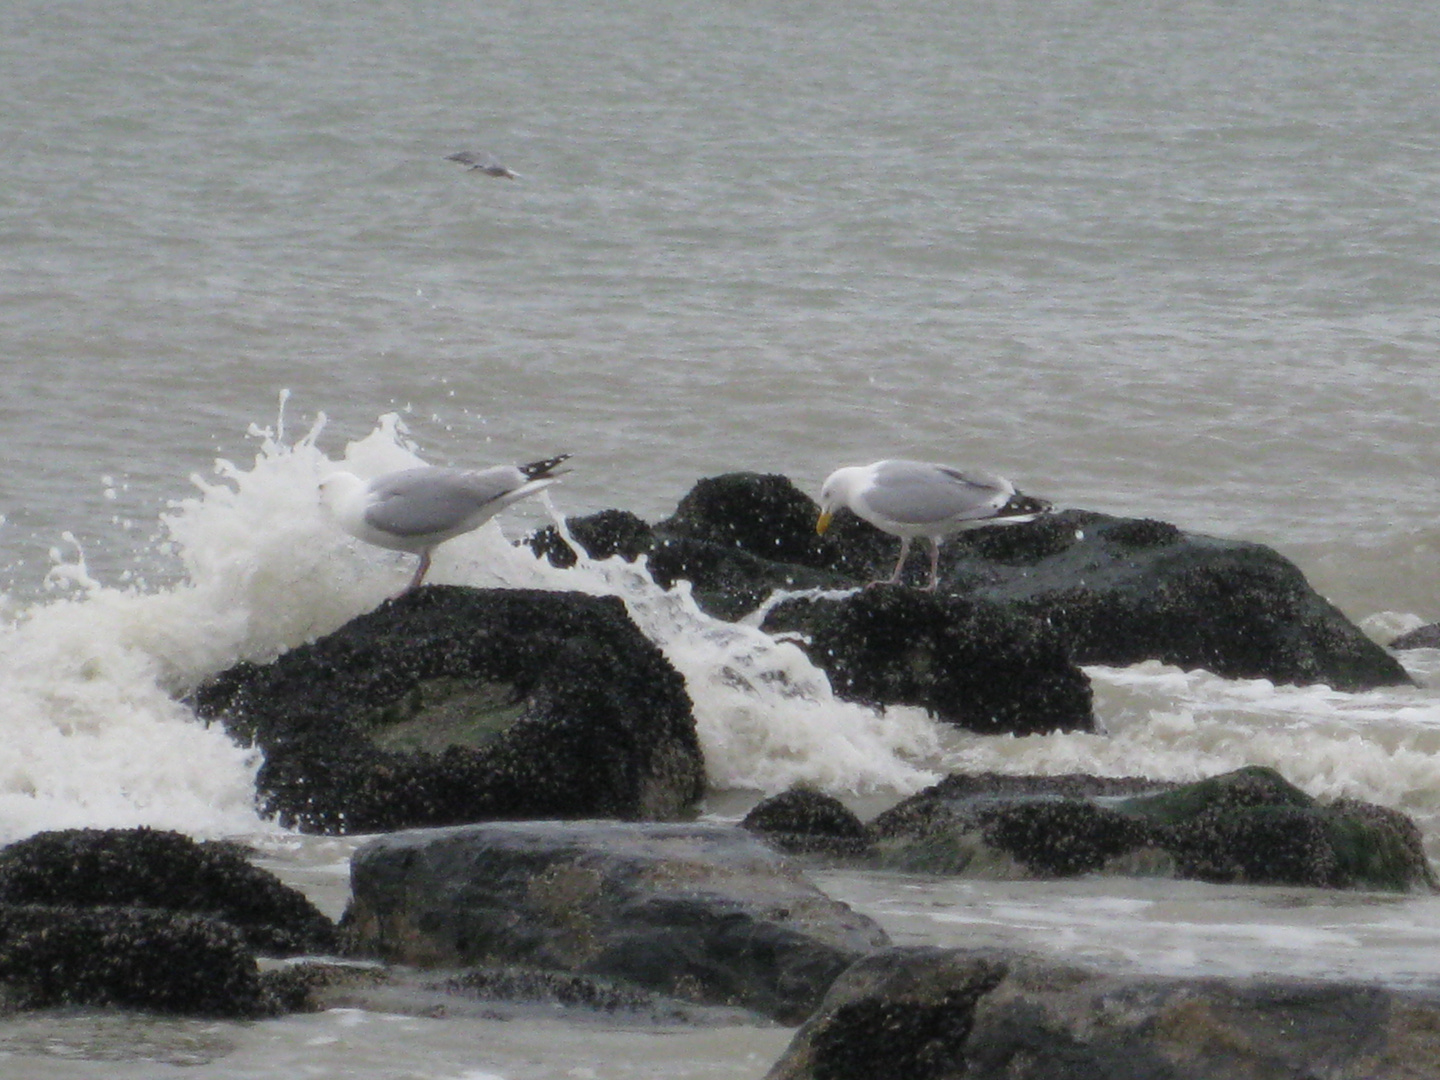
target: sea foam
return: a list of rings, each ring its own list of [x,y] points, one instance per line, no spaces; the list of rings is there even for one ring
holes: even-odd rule
[[[317,480],[338,467],[369,476],[422,463],[400,417],[390,414],[333,460],[318,448],[325,417],[292,443],[284,438],[283,411],[275,427],[251,430],[259,448],[248,467],[220,460],[209,477],[193,476],[196,493],[172,504],[161,518],[161,537],[183,570],[173,585],[116,588],[93,579],[76,544],[61,539],[49,580],[56,595],[12,614],[0,640],[0,842],[55,827],[150,825],[212,836],[278,832],[253,809],[258,754],[197,721],[181,701],[198,682],[243,660],[263,662],[342,625],[400,591],[413,571],[413,557],[364,545],[347,537],[321,512]],[[1189,780],[1250,764],[1271,765],[1314,796],[1361,798],[1408,811],[1435,837],[1440,819],[1440,696],[1422,685],[1348,694],[1321,687],[1284,687],[1147,664],[1121,669],[1090,667],[1101,733],[1057,733],[1022,738],[977,736],[937,723],[916,708],[875,710],[836,698],[826,677],[795,643],[764,634],[753,619],[724,623],[701,612],[685,582],[664,590],[650,577],[644,560],[580,558],[563,570],[506,537],[518,515],[513,511],[437,549],[429,581],[478,587],[568,590],[619,597],[640,629],[661,648],[687,682],[712,789],[773,793],[799,783],[841,795],[902,797],[950,771],[1075,772]],[[541,496],[563,534],[563,489],[560,484]]]
[[[401,590],[413,569],[413,557],[369,547],[348,538],[323,515],[316,494],[318,479],[338,467],[369,476],[422,463],[398,415],[383,416],[374,431],[332,460],[318,448],[325,417],[292,444],[285,441],[283,412],[275,428],[251,429],[260,448],[249,466],[218,460],[211,477],[192,476],[197,494],[174,502],[161,518],[162,541],[179,562],[183,575],[171,585],[113,587],[92,578],[77,547],[58,545],[48,583],[57,595],[16,612],[0,634],[0,843],[46,828],[153,825],[210,837],[275,831],[254,810],[254,780],[261,756],[197,721],[181,700],[198,682],[243,660],[262,662],[337,628]],[[696,606],[685,583],[665,591],[650,578],[644,563],[582,558],[574,568],[558,569],[507,538],[500,523],[493,522],[438,549],[429,580],[433,583],[568,590],[620,596],[640,628],[660,646],[688,682],[712,786],[774,792],[799,782],[842,793],[916,790],[937,776],[923,765],[939,746],[934,723],[913,709],[878,712],[835,699],[825,678],[794,644],[775,641],[757,629],[713,620]]]

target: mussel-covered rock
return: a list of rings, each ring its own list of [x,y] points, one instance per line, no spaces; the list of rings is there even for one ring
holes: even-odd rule
[[[199,842],[174,831],[145,829],[84,829],[43,832],[0,849],[0,904],[78,907],[143,907],[216,917],[236,928],[251,949],[272,957],[329,952],[336,948],[335,926],[301,893],[250,862],[244,850],[230,843]]]
[[[942,546],[940,593],[995,603],[1056,633],[1075,663],[1125,665],[1150,659],[1236,678],[1266,678],[1282,684],[1326,684],[1348,691],[1410,682],[1401,664],[1312,589],[1298,568],[1267,546],[1189,533],[1168,522],[1121,518],[1073,508],[1014,525],[999,525],[956,535]],[[889,575],[900,542],[842,509],[824,539],[813,533],[819,507],[784,476],[734,473],[697,482],[670,519],[654,524],[577,519],[572,529],[588,549],[587,531],[596,536],[597,553],[647,554],[658,581],[689,580],[699,605],[718,617],[736,619],[777,589],[844,588]],[[917,556],[903,579],[908,586],[922,584],[926,568]]]
[[[871,1080],[876,1077],[903,1077],[907,1080],[1054,1080],[1104,1080],[1162,1077],[1172,1080],[1252,1080],[1256,1077],[1348,1077],[1393,1080],[1432,1075],[1440,1043],[1440,997],[1365,985],[1281,979],[1206,979],[1108,974],[1022,956],[930,948],[895,948],[867,956],[838,978],[815,1015],[805,1024],[765,1080]]]
[[[900,704],[923,707],[940,719],[977,733],[1022,735],[1060,730],[1093,731],[1092,692],[1088,677],[1072,660],[1064,640],[1047,624],[999,604],[886,586],[861,591],[840,599],[794,599],[777,604],[763,624],[769,632],[797,634],[810,660],[826,671],[837,696],[877,706]]]
[[[200,716],[222,722],[235,738],[261,746],[266,758],[258,778],[263,809],[308,832],[368,831],[505,818],[611,817],[661,820],[686,814],[703,792],[704,766],[684,680],[628,617],[620,600],[572,593],[428,586],[398,598],[265,666],[242,664],[198,688],[193,701]]]
[[[177,833],[142,828],[123,830],[70,830],[38,834],[0,850],[0,1004],[16,1009],[66,1005],[108,1005],[190,1015],[238,1017],[269,1015],[290,1009],[293,1000],[277,977],[259,971],[256,955],[280,956],[330,951],[337,947],[336,927],[301,894],[249,862],[240,848],[225,843],[199,843]]]
[[[1214,882],[1403,890],[1437,887],[1415,823],[1397,811],[1353,800],[1319,803],[1268,768],[1252,767],[1189,784],[1164,783],[1136,778],[1060,777],[951,776],[879,816],[868,827],[881,863],[919,872],[1054,877],[1104,871],[1158,874]]]
[[[0,905],[0,1004],[23,1009],[71,1005],[111,1005],[170,1013],[205,1016],[254,1017],[278,1011],[259,971],[255,956],[239,931],[223,920],[150,908],[118,907],[65,908],[35,905]]]
[[[792,853],[823,853],[833,855],[859,855],[869,849],[869,832],[858,816],[835,797],[805,788],[796,788],[765,799],[752,808],[740,824],[781,850]]]

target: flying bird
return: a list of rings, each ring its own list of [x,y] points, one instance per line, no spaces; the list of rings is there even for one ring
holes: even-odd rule
[[[478,528],[506,507],[549,486],[558,477],[557,467],[571,456],[564,454],[528,464],[499,466],[478,470],[424,466],[389,473],[368,481],[346,471],[333,472],[320,482],[321,501],[341,528],[362,541],[388,549],[416,554],[421,558],[405,593],[418,588],[428,571],[433,550],[443,542]]]
[[[469,151],[461,151],[447,156],[446,160],[454,161],[470,167],[468,171],[480,171],[486,175],[499,178],[518,179],[518,174],[514,172],[488,157]]]
[[[1012,524],[1029,521],[1051,509],[1049,502],[1019,493],[1007,479],[982,471],[963,471],[947,465],[903,460],[884,460],[867,465],[846,467],[834,471],[822,485],[817,533],[824,535],[839,507],[846,507],[884,532],[901,537],[900,554],[891,577],[870,584],[898,583],[914,537],[927,537],[931,544],[931,567],[927,592],[937,589],[940,541],[951,534],[994,524]]]

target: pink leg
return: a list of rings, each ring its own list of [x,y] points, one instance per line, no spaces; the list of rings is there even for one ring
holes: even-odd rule
[[[427,550],[420,553],[420,560],[415,573],[404,592],[407,593],[419,587],[430,566],[430,552]]]
[[[939,542],[937,538],[931,537],[931,558],[930,577],[928,585],[925,587],[925,591],[935,591],[938,586],[938,576]]]
[[[905,561],[909,553],[910,537],[901,537],[902,541],[899,556],[892,575],[887,579],[878,579],[869,583],[867,587],[882,584],[895,584],[899,582]]]

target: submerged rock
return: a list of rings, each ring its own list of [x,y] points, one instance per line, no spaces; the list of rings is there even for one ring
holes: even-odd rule
[[[1397,650],[1404,650],[1422,648],[1440,648],[1440,623],[1432,623],[1417,628],[1401,635],[1392,640],[1389,644],[1389,648]]]
[[[248,948],[272,957],[333,951],[337,944],[335,926],[304,895],[250,862],[236,845],[212,842],[199,843],[181,833],[143,828],[112,830],[84,829],[43,832],[0,849],[0,904],[87,907],[133,907],[163,909],[218,918],[237,929]]]
[[[1233,678],[1265,678],[1282,684],[1327,684],[1346,691],[1410,682],[1401,664],[1309,586],[1300,570],[1269,547],[1186,532],[1167,522],[1118,518],[1084,510],[1065,510],[1025,523],[959,533],[941,548],[941,594],[999,605],[1014,617],[1036,621],[1057,636],[1076,664],[1127,665],[1150,659]],[[777,589],[846,588],[889,574],[900,542],[843,510],[824,539],[813,534],[818,506],[782,476],[739,473],[701,480],[682,501],[673,517],[649,527],[630,517],[619,540],[616,524],[577,518],[571,529],[588,550],[590,522],[605,542],[596,554],[648,555],[653,575],[665,586],[682,578],[691,582],[697,603],[719,618],[736,619]],[[915,556],[904,580],[913,585],[923,581],[925,559]],[[557,544],[536,538],[537,550],[557,550]]]
[[[1161,1077],[1171,1080],[1252,1080],[1256,1077],[1325,1077],[1390,1080],[1433,1075],[1440,1052],[1440,997],[1358,985],[1272,979],[1191,979],[1108,975],[1019,956],[929,948],[888,949],[861,960],[840,977],[765,1080],[870,1080],[881,1076],[920,1080],[1054,1080],[1108,1080]]]
[[[661,995],[623,981],[512,965],[441,971],[359,961],[307,960],[267,974],[267,988],[277,997],[283,996],[289,1011],[324,1011],[343,1009],[440,1019],[531,1020],[598,1025],[635,1024],[651,1027],[769,1026],[774,1023],[743,1009],[702,1005]]]
[[[953,776],[897,805],[869,824],[876,858],[883,865],[919,872],[1054,877],[1106,871],[1153,874],[1208,881],[1387,890],[1432,889],[1437,885],[1416,824],[1400,812],[1350,799],[1321,804],[1267,768],[1251,767],[1191,784],[1163,783],[1136,778]]]
[[[220,720],[235,738],[260,745],[266,757],[258,778],[263,810],[304,831],[372,831],[506,818],[672,818],[689,812],[704,790],[704,767],[684,680],[629,619],[620,600],[570,593],[427,586],[398,598],[266,666],[241,664],[199,688],[193,699],[199,716]]]
[[[352,861],[352,903],[343,921],[358,951],[394,962],[424,966],[514,965],[621,980],[685,1001],[744,1007],[786,1023],[798,1023],[816,1005],[834,977],[858,957],[889,942],[878,924],[820,893],[776,853],[742,829],[717,825],[645,825],[608,822],[512,822],[399,833],[374,840],[357,851]]]
[[[803,788],[797,788],[763,800],[749,811],[741,825],[760,836],[773,846],[790,853],[822,853],[836,855],[857,855],[868,851],[870,844],[869,833],[862,821],[835,797]]]

